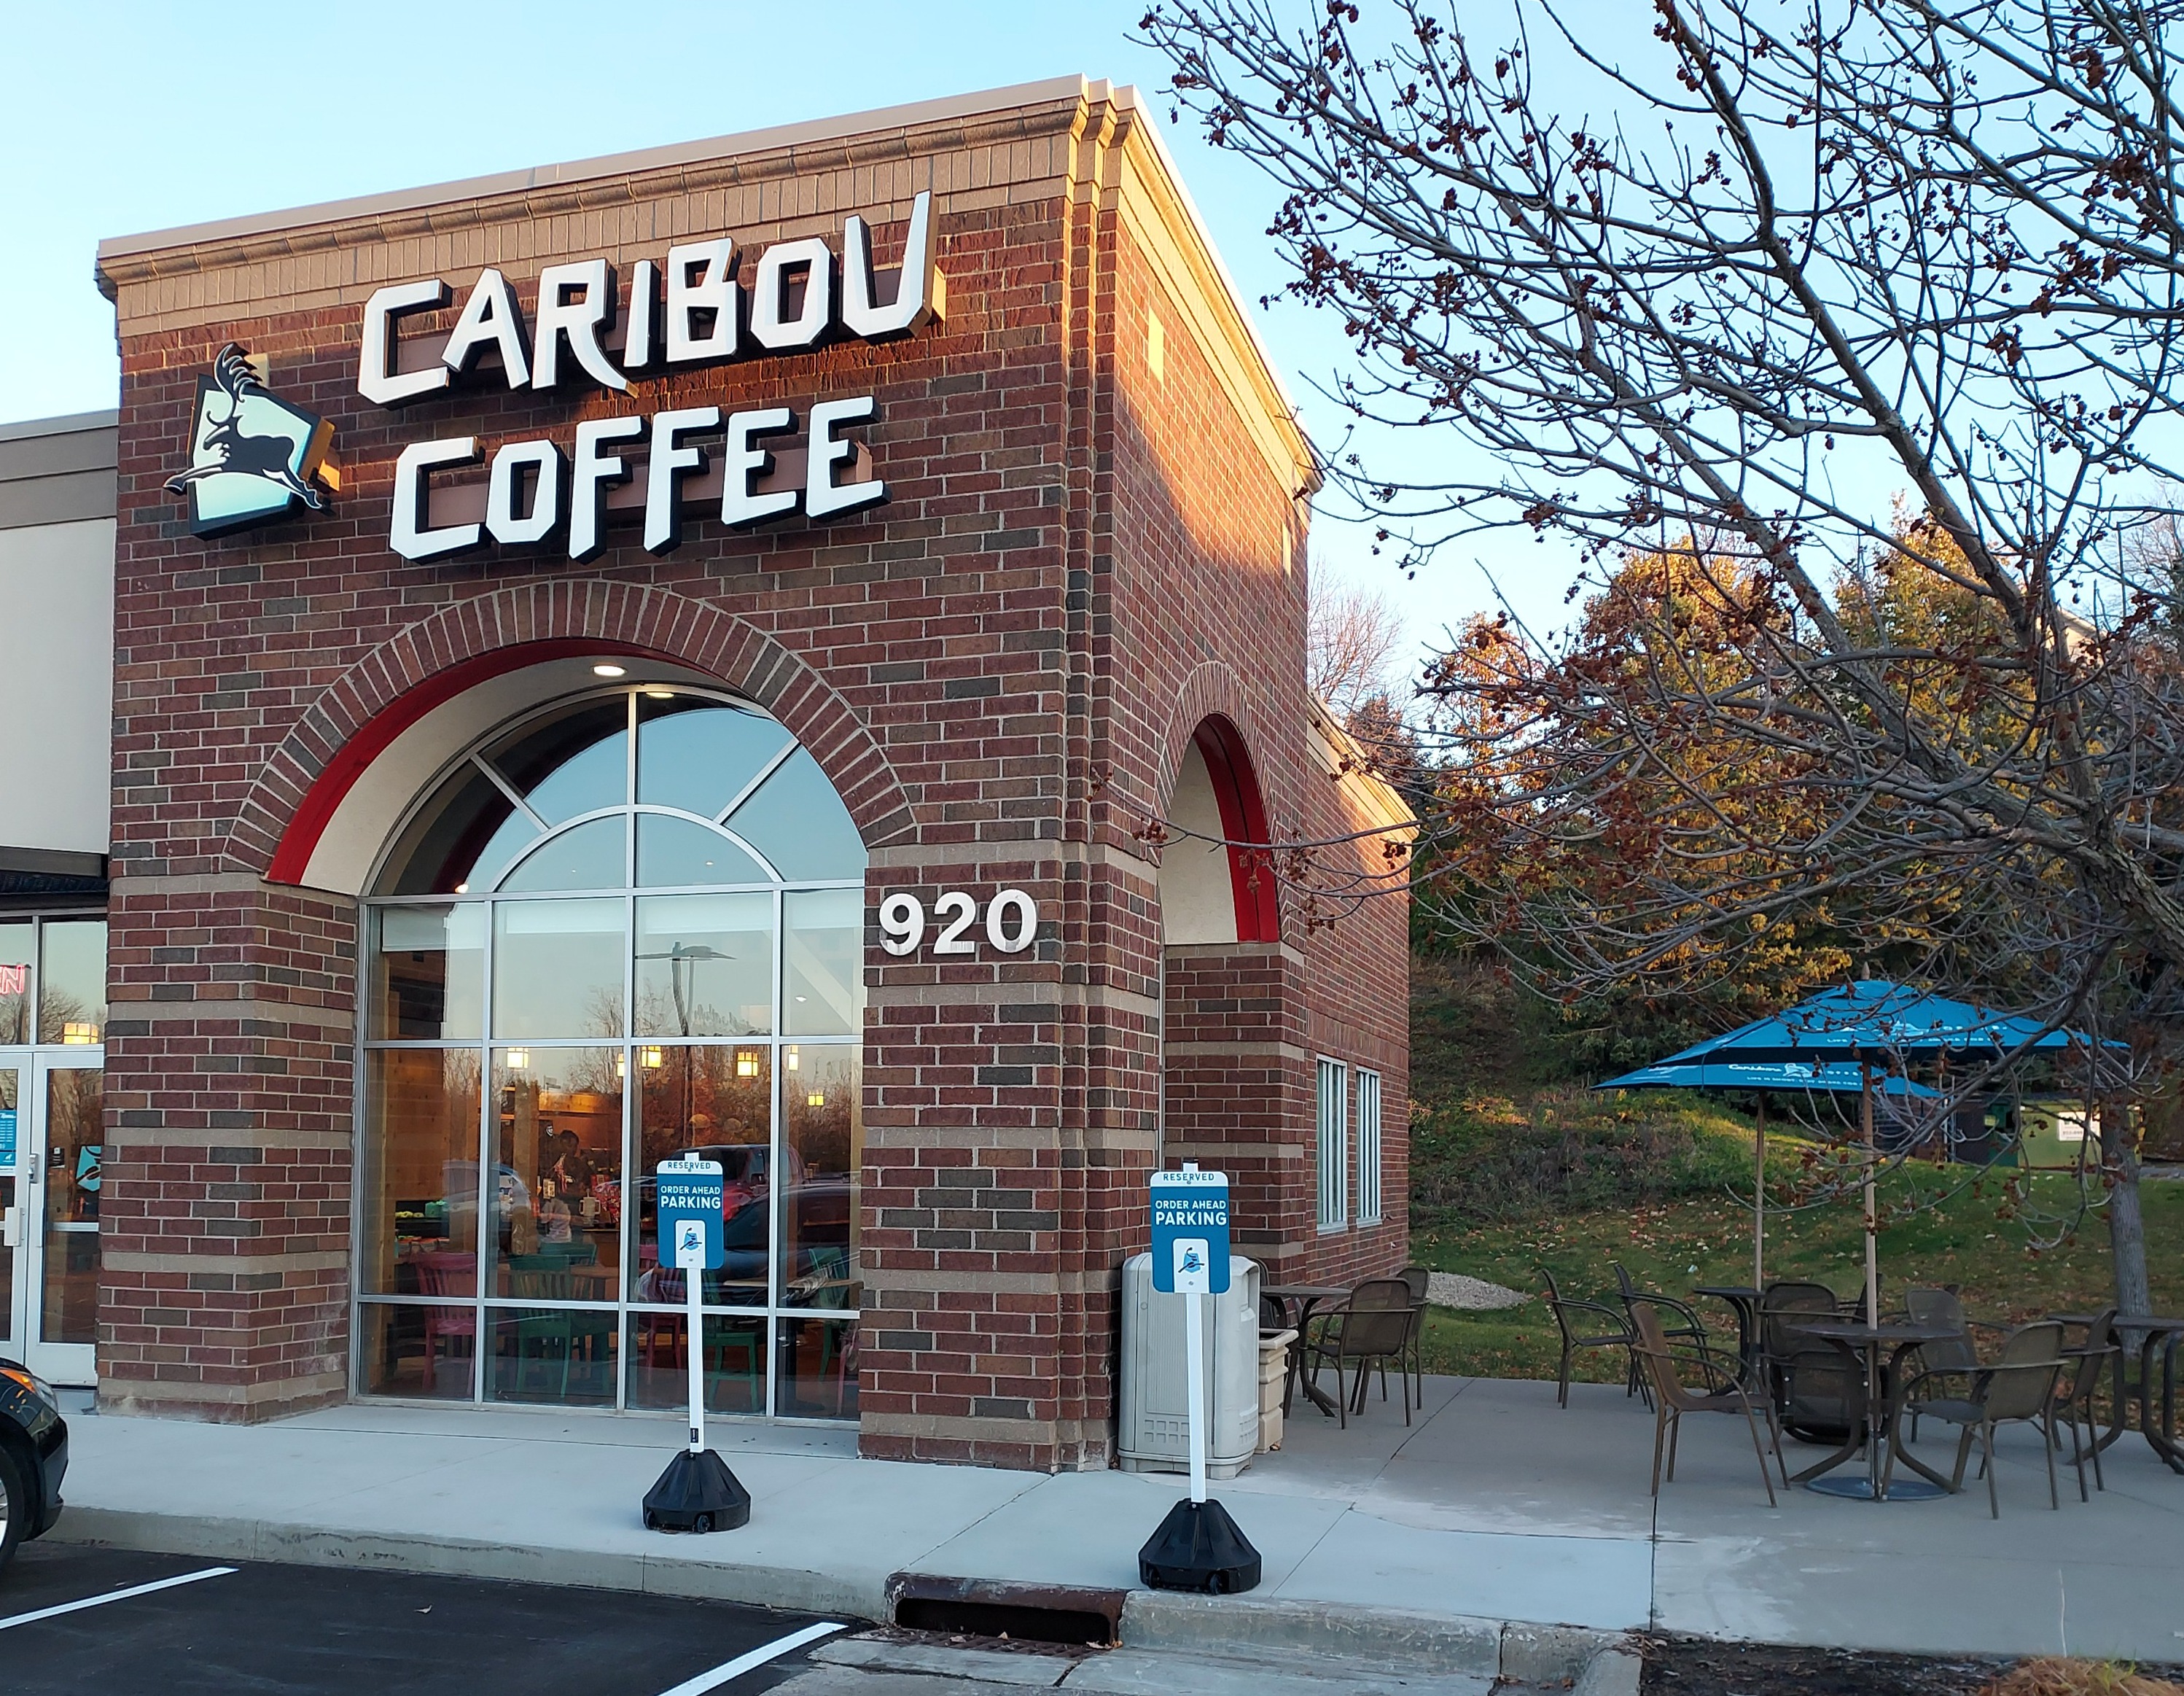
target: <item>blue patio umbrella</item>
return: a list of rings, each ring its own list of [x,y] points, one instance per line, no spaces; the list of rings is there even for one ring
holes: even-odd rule
[[[1680,1088],[1849,1093],[1863,1090],[1865,1068],[1853,1062],[1732,1061],[1690,1063],[1658,1063],[1597,1085],[1595,1089]],[[1875,1079],[1875,1087],[1885,1095],[1903,1097],[1936,1097],[1940,1091],[1899,1074]]]
[[[1862,1093],[1866,1087],[1870,1068],[1855,1062],[1814,1058],[1794,1060],[1669,1061],[1642,1068],[1596,1085],[1595,1089],[1696,1088],[1751,1091],[1761,1094],[1755,1138],[1754,1288],[1763,1288],[1765,1092],[1772,1091]],[[1880,1078],[1875,1085],[1886,1095],[1903,1098],[1937,1096],[1939,1091],[1897,1074]]]
[[[1797,1091],[1852,1095],[1863,1092],[1869,1070],[1852,1060],[1684,1060],[1679,1056],[1594,1085],[1594,1089],[1740,1089],[1759,1091],[1761,1113],[1752,1144],[1752,1288],[1767,1288],[1767,1091]],[[1898,1074],[1875,1082],[1881,1093],[1903,1097],[1940,1093]]]
[[[1820,1080],[1838,1065],[1855,1074],[1861,1100],[1861,1124],[1868,1157],[1864,1189],[1866,1312],[1878,1318],[1877,1219],[1874,1180],[1872,1097],[1876,1068],[1888,1068],[1908,1057],[1998,1058],[2021,1052],[2063,1050],[2090,1040],[2075,1032],[2047,1029],[2040,1022],[1884,980],[1864,980],[1820,992],[1778,1014],[1686,1048],[1645,1069],[1649,1073],[1766,1063],[1802,1065]],[[1907,1096],[1932,1090],[1894,1090],[1883,1083],[1884,1092]],[[1760,1215],[1763,1220],[1763,1181],[1758,1186]],[[1763,1122],[1757,1155],[1763,1163]],[[1755,1247],[1755,1273],[1763,1264]],[[1784,1083],[1771,1087],[1813,1087]]]
[[[2087,1040],[2067,1030],[2047,1031],[2040,1022],[1882,980],[1866,980],[1820,992],[1778,1014],[1686,1048],[1655,1063],[1661,1068],[1719,1062],[1826,1061],[1886,1064],[1898,1056],[1998,1056],[2025,1049],[2058,1051]]]

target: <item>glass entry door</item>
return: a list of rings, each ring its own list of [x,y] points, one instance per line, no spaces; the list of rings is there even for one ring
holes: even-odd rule
[[[0,1057],[0,1314],[5,1314],[4,1350],[51,1381],[72,1384],[94,1383],[99,1254],[98,1218],[103,1149],[102,1057],[96,1050],[60,1057]]]
[[[12,1059],[0,1050],[0,1354],[20,1359],[23,1351],[20,1342],[27,1330],[23,1297],[28,1286],[29,1228],[24,1207],[24,1158],[28,1136],[27,1105],[30,1064],[27,1056]]]

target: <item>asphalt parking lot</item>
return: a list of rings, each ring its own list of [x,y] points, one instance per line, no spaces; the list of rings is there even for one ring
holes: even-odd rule
[[[794,1675],[822,1634],[815,1618],[723,1603],[419,1575],[212,1560],[42,1543],[27,1544],[0,1579],[0,1690],[11,1696],[95,1692],[100,1696],[182,1696],[182,1693],[300,1696],[750,1696]]]

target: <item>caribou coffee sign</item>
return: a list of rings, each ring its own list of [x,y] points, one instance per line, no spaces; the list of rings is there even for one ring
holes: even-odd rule
[[[916,197],[892,289],[873,271],[870,229],[855,215],[844,220],[839,254],[822,237],[772,243],[748,269],[730,236],[679,245],[633,265],[625,299],[614,269],[603,258],[545,267],[537,276],[536,308],[526,315],[508,277],[488,266],[466,288],[454,327],[437,343],[410,331],[406,320],[449,306],[454,295],[443,278],[404,282],[376,291],[365,307],[356,387],[363,399],[389,409],[499,380],[510,391],[629,390],[631,377],[812,349],[842,337],[875,341],[905,333],[944,312],[944,281],[935,265],[929,193]],[[887,492],[855,432],[878,416],[872,395],[825,399],[801,417],[785,405],[736,410],[699,405],[582,420],[566,435],[484,444],[473,433],[410,442],[397,457],[388,538],[393,551],[415,561],[441,558],[483,545],[562,549],[576,562],[601,552],[611,516],[642,518],[644,546],[662,555],[679,544],[684,516],[702,508],[736,527],[779,521],[798,512],[816,522],[884,501]],[[194,528],[204,533],[326,504],[314,483],[332,430],[313,416],[272,399],[241,349],[231,347],[201,389],[189,467],[169,486],[191,494]],[[202,485],[225,492],[217,523],[198,522]],[[241,428],[274,407],[297,421]]]

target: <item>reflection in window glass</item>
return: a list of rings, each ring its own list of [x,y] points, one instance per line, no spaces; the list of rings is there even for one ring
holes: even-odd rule
[[[553,901],[522,901],[495,905],[493,1033],[504,1037],[578,1038],[621,1035],[625,957],[624,901],[620,897]]]
[[[432,1040],[474,1038],[482,1035],[485,909],[477,904],[456,907],[404,907],[380,908],[376,912],[376,946],[372,953],[367,1029],[370,1038],[383,1040]]]
[[[640,697],[638,796],[639,803],[674,807],[713,819],[790,740],[785,728],[759,713],[695,697],[683,696],[664,702]]]
[[[820,881],[863,878],[868,856],[845,806],[811,753],[800,748],[726,822],[793,881]]]
[[[792,1186],[784,1190],[780,1217],[783,1235],[783,1301],[791,1306],[856,1309],[861,1300],[858,1254],[862,1138],[860,1057],[853,1046],[801,1044],[785,1046],[782,1052],[782,1119]]]
[[[41,928],[42,961],[38,978],[40,1042],[89,1046],[100,1043],[105,1018],[107,923],[101,919],[47,920]]]
[[[435,889],[465,894],[481,893],[493,890],[505,873],[543,834],[530,813],[512,807],[482,848],[462,865],[458,877],[433,885]]]
[[[517,863],[499,887],[509,892],[540,892],[625,887],[627,823],[621,815],[597,818],[551,838]]]
[[[816,1315],[782,1321],[777,1414],[785,1418],[854,1419],[857,1414],[857,1351],[858,1322],[855,1319],[822,1319]]]
[[[685,1299],[680,1276],[672,1266],[660,1267],[657,1238],[656,1169],[660,1162],[691,1151],[723,1165],[726,1265],[704,1275],[706,1303],[732,1306],[765,1305],[768,1285],[768,1197],[772,1186],[772,1066],[766,1045],[640,1047],[639,1173],[631,1239],[633,1299],[646,1303],[679,1303]]]
[[[28,1188],[28,1174],[19,1170],[24,1137],[27,1133],[27,1118],[20,1095],[26,1074],[20,1068],[0,1064],[0,1213],[18,1208]],[[0,1245],[0,1314],[14,1314],[15,1253],[7,1246]]]
[[[627,799],[627,697],[620,695],[563,710],[530,724],[487,755],[488,763],[502,774],[549,825],[560,823],[582,814],[624,804]]]
[[[638,884],[649,887],[684,887],[771,882],[770,875],[741,849],[717,832],[694,821],[669,815],[640,814],[637,822]]]
[[[772,1029],[773,897],[771,893],[753,893],[640,898],[637,902],[637,1034],[644,1036],[741,1035],[765,1033]]]
[[[861,1029],[862,1003],[863,893],[858,890],[789,891],[783,900],[783,1033],[793,1035],[850,1034]]]
[[[473,765],[466,762],[443,780],[437,792],[402,830],[378,884],[382,893],[401,895],[463,892],[466,888],[486,889],[519,851],[539,834],[529,817],[512,808],[505,795]]]
[[[492,1327],[488,1394],[493,1401],[548,1403],[562,1405],[611,1406],[616,1395],[617,1318],[614,1311],[523,1308],[488,1309]]]
[[[727,1414],[762,1414],[766,1409],[765,1320],[707,1315],[702,1331],[704,1394],[708,1412]],[[687,1320],[682,1314],[637,1312],[628,1315],[626,1346],[630,1358],[629,1406],[642,1409],[682,1409],[688,1400]],[[680,1275],[671,1272],[677,1300],[680,1301]]]
[[[377,1051],[367,1056],[366,1127],[356,1193],[361,1255],[356,1276],[365,1293],[457,1297],[471,1296],[476,1290],[480,1055],[476,1049]]]
[[[488,1197],[494,1264],[492,1293],[538,1302],[613,1301],[618,1294],[624,1049],[601,1046],[577,1048],[500,1048],[493,1055],[494,1183]]]
[[[29,1042],[29,1013],[34,929],[28,922],[0,923],[0,1045],[17,1045]]]
[[[100,1251],[99,1225],[103,1146],[102,1069],[90,1067],[49,1072],[46,1100],[47,1180],[44,1185],[42,1314],[36,1334],[47,1342],[92,1344],[96,1342]]]
[[[366,1303],[360,1314],[359,1358],[364,1393],[411,1398],[471,1399],[477,1318],[472,1306],[442,1307]]]

